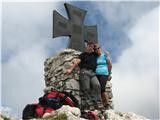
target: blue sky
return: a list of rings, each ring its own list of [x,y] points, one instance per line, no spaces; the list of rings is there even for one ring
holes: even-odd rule
[[[114,95],[115,109],[123,112],[131,111],[150,118],[158,118],[158,51],[157,43],[158,39],[158,19],[158,2],[100,2],[96,1],[88,2],[83,1],[79,2],[69,2],[72,4],[88,11],[83,24],[90,25],[98,25],[98,38],[102,48],[110,51],[113,64],[113,91]],[[2,106],[7,106],[11,108],[14,113],[20,116],[23,108],[26,104],[36,102],[43,93],[44,86],[43,67],[44,69],[43,63],[45,59],[58,53],[67,47],[68,38],[66,37],[52,38],[52,14],[53,10],[57,10],[61,14],[67,18],[66,12],[62,2],[30,3],[25,3],[3,3],[2,14]],[[127,100],[131,101],[128,104]]]

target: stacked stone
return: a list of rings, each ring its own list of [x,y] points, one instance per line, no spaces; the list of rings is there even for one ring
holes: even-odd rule
[[[45,68],[44,69],[45,73],[44,74],[46,87],[44,91],[47,92],[51,91],[52,90],[66,91],[68,92],[72,91],[72,93],[79,101],[80,103],[80,96],[79,98],[80,93],[79,84],[79,67],[77,67],[74,69],[72,74],[68,75],[66,74],[66,70],[72,65],[75,59],[79,57],[80,52],[71,49],[67,49],[63,51],[58,55],[53,57],[48,58],[44,63]]]
[[[109,98],[108,103],[108,107],[107,105],[108,109],[113,109],[114,107],[113,100],[112,87],[112,83],[109,81],[107,81],[105,90],[108,96],[108,100]]]
[[[48,58],[44,63],[45,69],[44,67],[45,74],[44,72],[45,80],[46,87],[44,91],[47,92],[52,91],[50,90],[68,91],[68,92],[72,91],[72,94],[76,97],[80,104],[81,102],[80,96],[79,79],[79,74],[80,70],[78,66],[73,70],[72,74],[68,75],[66,74],[66,70],[71,67],[71,66],[74,62],[77,57],[78,59],[78,57],[81,52],[73,50],[74,49],[66,49],[59,54],[59,55],[52,57]],[[113,108],[112,97],[112,90],[111,88],[112,86],[110,82],[108,82],[106,86],[106,91],[109,95],[109,109],[111,109]],[[81,92],[81,98],[85,96],[82,93]]]

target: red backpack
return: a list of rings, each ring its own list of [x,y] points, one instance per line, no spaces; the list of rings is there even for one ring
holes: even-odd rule
[[[53,92],[50,92],[46,94],[42,97],[39,98],[39,103],[34,104],[30,104],[25,107],[23,111],[23,119],[34,118],[39,117],[43,117],[41,116],[45,115],[43,114],[48,112],[49,113],[55,110],[60,108],[61,107],[63,106],[61,105],[68,105],[72,107],[79,107],[79,105],[78,101],[71,93],[65,92],[51,91]]]

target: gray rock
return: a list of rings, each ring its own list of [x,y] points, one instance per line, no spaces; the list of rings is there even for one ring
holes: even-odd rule
[[[104,114],[105,117],[106,115],[106,120],[150,120],[142,116],[134,114],[136,113],[130,112],[124,113],[120,112],[116,112],[112,110],[106,110]]]
[[[44,119],[51,118],[55,118],[57,116],[65,114],[67,118],[67,120],[86,120],[88,119],[80,118],[81,114],[80,109],[78,108],[67,106],[66,105],[62,106],[60,109],[56,109],[58,110],[51,112],[53,113],[45,113],[43,116]]]

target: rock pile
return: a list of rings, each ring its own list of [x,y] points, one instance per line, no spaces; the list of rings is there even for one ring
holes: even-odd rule
[[[53,89],[56,89],[60,91],[69,91],[67,92],[73,91],[72,93],[79,101],[80,103],[80,98],[79,79],[79,69],[78,67],[76,68],[75,69],[71,75],[66,75],[66,69],[70,67],[73,63],[76,58],[77,58],[80,53],[80,52],[70,49],[66,49],[58,55],[53,57],[48,58],[44,63],[45,69],[44,67],[45,74],[44,72],[45,80],[46,87],[44,91],[47,92],[48,92]]]
[[[45,113],[43,116],[43,118],[33,119],[31,120],[86,120],[88,119],[81,118],[81,113],[79,109],[80,108],[78,108],[67,106],[63,105],[65,106],[63,106],[59,109],[57,109],[57,110],[50,113]],[[101,118],[98,120],[151,120],[149,119],[148,119],[142,116],[136,114],[132,112],[122,113],[123,112],[118,112],[111,110],[106,110],[103,114],[99,114],[99,111],[94,111],[95,115],[97,112],[97,115]],[[0,114],[0,120],[21,120],[23,119],[19,119],[11,117],[4,117],[4,116]]]
[[[134,114],[136,113],[130,112],[124,113],[120,112],[116,112],[112,110],[106,110],[104,114],[104,117],[105,115],[107,119],[105,120],[150,120],[142,116],[138,115]]]
[[[48,58],[44,63],[45,69],[44,67],[45,74],[44,72],[45,80],[46,87],[44,91],[47,92],[51,90],[52,89],[57,89],[61,91],[73,91],[72,93],[79,101],[80,104],[81,100],[80,98],[82,97],[83,97],[83,93],[80,92],[79,85],[79,67],[76,67],[72,74],[70,75],[66,75],[66,69],[68,69],[73,63],[75,59],[79,57],[80,52],[70,49],[66,49],[59,54],[59,55],[52,57]],[[110,81],[108,81],[106,87],[106,92],[108,93],[109,97],[109,108],[113,109],[111,108],[113,108],[112,96],[113,98],[112,91],[112,85]],[[80,97],[80,94],[82,96]]]
[[[55,111],[51,113],[45,113],[43,116],[44,119],[51,118],[56,118],[56,117],[61,115],[65,115],[67,120],[87,120],[80,117],[81,116],[81,112],[79,108],[73,107],[67,106],[69,105],[65,105],[63,106],[59,109],[58,109]]]
[[[117,112],[113,110],[107,110],[103,113],[102,113],[99,111],[96,110],[92,112],[97,115],[99,118],[99,120],[150,120],[142,116],[138,115],[134,114],[136,113],[130,112],[125,113],[119,112]],[[47,113],[43,115],[43,120],[50,120],[51,117],[52,119],[53,120],[55,119],[53,118],[57,118],[57,117],[62,115],[66,117],[65,118],[64,120],[86,120],[88,119],[81,118],[81,113],[79,109],[80,108],[78,108],[67,106],[64,105],[64,106],[57,110],[51,113]]]
[[[99,120],[150,120],[142,116],[138,115],[134,114],[136,113],[130,112],[125,113],[119,112],[117,112],[113,110],[106,110],[103,114],[99,111],[96,110],[92,112],[95,114],[99,117]],[[48,113],[44,114],[43,119],[48,120],[48,118],[56,118],[57,116],[64,115],[66,116],[66,120],[86,120],[88,119],[81,118],[81,113],[79,109],[80,108],[78,108],[67,106],[64,105],[64,106],[57,110],[51,113]]]

